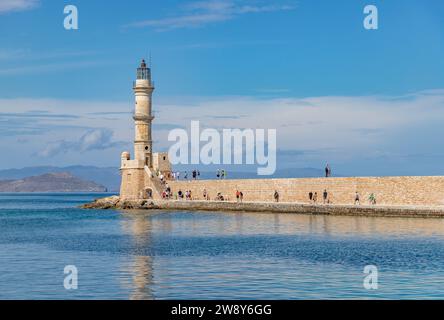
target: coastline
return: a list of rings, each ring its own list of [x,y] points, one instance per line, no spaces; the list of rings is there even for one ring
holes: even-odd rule
[[[409,205],[405,206],[371,205],[351,205],[329,204],[311,204],[291,202],[240,202],[218,201],[190,200],[153,200],[149,199],[133,200],[122,200],[117,196],[97,199],[93,202],[82,205],[81,208],[86,209],[95,209],[136,210],[168,210],[238,212],[276,213],[293,214],[351,216],[384,217],[425,218],[444,218],[444,206],[415,206]]]

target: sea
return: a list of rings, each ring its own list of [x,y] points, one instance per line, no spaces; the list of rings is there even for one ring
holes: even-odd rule
[[[444,219],[362,217],[229,212],[83,210],[78,206],[109,194],[0,194],[0,299],[123,299],[282,299],[286,300],[307,299],[444,299]]]

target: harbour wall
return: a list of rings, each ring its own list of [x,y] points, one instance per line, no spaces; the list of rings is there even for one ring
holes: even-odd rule
[[[219,191],[228,201],[236,201],[236,190],[242,191],[245,202],[274,202],[273,195],[275,190],[279,192],[281,202],[309,203],[309,192],[317,193],[318,203],[323,203],[323,191],[327,189],[329,204],[346,205],[354,204],[355,192],[359,193],[362,204],[369,204],[368,198],[372,193],[376,196],[377,205],[390,206],[444,206],[444,176],[427,176],[417,177],[408,176],[403,177],[371,177],[319,178],[269,179],[208,180],[184,181],[168,181],[174,195],[180,190],[184,192],[191,189],[193,200],[203,200],[203,190],[206,189],[212,201]]]

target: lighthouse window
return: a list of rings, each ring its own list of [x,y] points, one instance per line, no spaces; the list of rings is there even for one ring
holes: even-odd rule
[[[164,162],[166,159],[165,155],[163,158]]]
[[[145,150],[148,150],[148,146],[147,147],[146,145]]]

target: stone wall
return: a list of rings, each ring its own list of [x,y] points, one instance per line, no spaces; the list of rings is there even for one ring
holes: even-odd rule
[[[189,181],[171,181],[169,184],[174,194],[180,191],[192,190],[193,199],[203,199],[202,193],[205,188],[209,193],[212,201],[219,191],[231,201],[235,201],[235,194],[236,190],[242,191],[244,195],[244,201],[273,201],[274,190],[279,191],[281,202],[288,202],[309,203],[308,196],[309,191],[318,193],[318,203],[322,203],[322,195],[325,189],[328,193],[331,204],[353,204],[356,190],[360,195],[362,204],[368,204],[368,198],[371,193],[375,194],[378,205],[406,205],[435,206],[444,205],[444,176],[437,177],[361,177],[339,178],[313,178],[291,179],[256,179],[234,180],[211,180]]]

